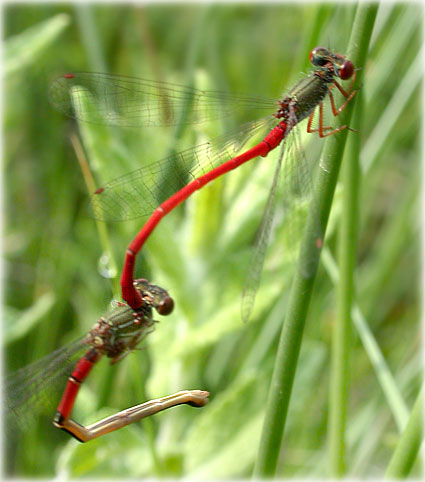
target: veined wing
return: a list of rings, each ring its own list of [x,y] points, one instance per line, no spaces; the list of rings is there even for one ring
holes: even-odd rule
[[[208,91],[167,83],[102,73],[81,72],[63,75],[52,82],[49,89],[50,102],[57,110],[69,116],[86,122],[127,127],[174,125],[182,122],[181,110],[185,109],[184,123],[203,122],[231,115],[241,109],[252,111],[252,117],[259,117],[254,113],[268,108],[271,114],[277,106],[276,100],[270,98],[223,92]]]
[[[105,221],[118,221],[149,217],[158,206],[176,192],[193,180],[234,157],[246,143],[250,139],[260,132],[270,130],[277,121],[272,116],[258,121],[250,122],[242,126],[235,132],[218,137],[206,143],[171,155],[161,160],[126,174],[109,182],[97,190],[90,200],[90,213],[94,218]]]

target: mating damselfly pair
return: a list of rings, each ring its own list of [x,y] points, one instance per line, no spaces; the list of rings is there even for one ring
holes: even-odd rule
[[[349,60],[322,47],[317,47],[311,51],[310,58],[315,70],[299,82],[280,100],[197,90],[169,84],[98,73],[65,74],[50,86],[50,99],[54,106],[65,113],[82,121],[131,127],[176,124],[180,110],[189,103],[189,121],[199,122],[230,114],[242,107],[254,110],[269,108],[271,113],[269,117],[243,125],[239,130],[194,148],[178,153],[112,181],[97,189],[92,198],[92,213],[98,219],[112,221],[142,217],[149,219],[128,247],[121,278],[122,297],[125,301],[109,314],[99,320],[85,337],[40,362],[23,369],[9,379],[7,400],[11,413],[16,415],[30,408],[33,394],[45,388],[52,373],[60,373],[67,360],[74,361],[76,354],[84,353],[71,371],[66,374],[68,381],[54,420],[56,426],[69,432],[81,441],[90,440],[157,412],[179,404],[202,406],[207,403],[208,392],[201,390],[188,390],[133,407],[85,428],[69,419],[80,385],[88,375],[95,363],[104,355],[116,363],[134,349],[153,326],[153,308],[165,316],[172,311],[173,303],[167,292],[145,280],[133,279],[136,256],[160,220],[194,192],[213,180],[258,156],[265,157],[272,150],[282,144],[282,150],[271,185],[269,197],[258,236],[245,290],[242,313],[245,319],[249,318],[260,276],[274,208],[275,191],[287,140],[301,121],[308,118],[307,131],[325,137],[347,129],[346,125],[336,128],[323,124],[323,101],[328,95],[333,115],[337,116],[354,96],[355,68]],[[166,163],[178,166],[175,178],[165,183],[157,179]],[[263,128],[268,131],[262,141],[241,154],[239,149]],[[335,87],[346,99],[340,107],[336,106],[332,92]],[[336,79],[352,81],[346,91]],[[318,109],[318,126],[313,128],[313,119]]]

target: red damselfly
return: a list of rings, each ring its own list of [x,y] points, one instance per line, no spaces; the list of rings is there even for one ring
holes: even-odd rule
[[[135,310],[124,303],[120,303],[107,315],[99,319],[86,336],[56,351],[37,362],[10,375],[6,382],[6,413],[10,423],[19,422],[32,411],[39,398],[66,374],[68,380],[53,421],[55,426],[68,432],[81,442],[85,442],[106,434],[166,409],[182,404],[203,407],[208,401],[209,392],[200,390],[185,390],[129,408],[85,427],[72,420],[70,416],[81,384],[89,374],[93,367],[104,355],[109,358],[111,364],[117,363],[133,350],[153,329],[155,322],[153,318],[153,308],[161,315],[170,315],[174,306],[173,300],[165,290],[143,279],[138,279],[133,283],[142,301],[141,307]]]
[[[185,113],[187,122],[200,122],[217,118],[244,109],[253,111],[268,109],[274,113],[270,116],[244,125],[235,133],[217,138],[205,144],[171,155],[163,160],[120,177],[99,188],[92,197],[91,204],[94,216],[99,219],[114,221],[142,217],[149,218],[127,249],[121,280],[122,298],[135,310],[141,305],[141,298],[133,284],[135,260],[138,253],[160,220],[194,192],[213,180],[258,156],[265,156],[279,145],[283,144],[264,215],[257,238],[253,263],[251,263],[242,315],[245,320],[249,317],[262,268],[267,240],[270,231],[275,192],[286,141],[295,126],[308,117],[307,132],[318,132],[320,137],[325,137],[346,129],[346,124],[336,128],[324,125],[323,104],[325,97],[329,96],[333,115],[338,116],[354,96],[355,69],[353,63],[342,56],[322,47],[315,47],[310,54],[310,61],[316,69],[299,82],[280,100],[200,90],[164,83],[99,73],[83,73],[67,74],[53,82],[50,88],[50,98],[53,105],[59,110],[74,118],[87,122],[133,127],[142,126],[173,125],[179,122],[181,109],[186,109]],[[268,132],[261,142],[241,154],[235,155],[247,141],[261,130],[266,128]],[[176,177],[166,182],[159,178],[167,165],[176,166]],[[332,91],[335,86],[345,99],[343,104],[337,109]],[[352,79],[349,87],[346,91],[336,79]],[[318,106],[318,126],[313,129],[313,117]],[[294,164],[301,163],[301,159],[295,159]],[[301,177],[300,173],[294,173],[294,177]]]

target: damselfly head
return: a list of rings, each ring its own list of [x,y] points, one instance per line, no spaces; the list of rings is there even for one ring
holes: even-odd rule
[[[148,280],[142,278],[134,280],[134,284],[136,288],[139,292],[143,300],[152,306],[156,309],[158,313],[164,316],[169,315],[173,311],[174,307],[174,301],[170,296],[167,291],[160,287],[149,282]]]

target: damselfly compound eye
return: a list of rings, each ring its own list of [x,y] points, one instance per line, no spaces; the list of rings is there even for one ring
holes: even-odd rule
[[[164,316],[169,314],[173,311],[174,307],[174,303],[173,299],[169,296],[166,296],[157,307],[156,310],[157,308],[158,313]]]
[[[354,65],[351,61],[347,60],[346,60],[341,67],[338,72],[339,77],[343,80],[347,80],[347,79],[351,78],[354,72]]]

